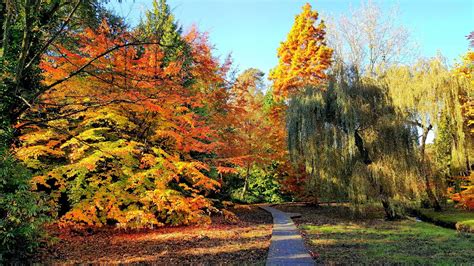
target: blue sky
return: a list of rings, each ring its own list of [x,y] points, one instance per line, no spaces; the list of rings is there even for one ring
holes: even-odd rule
[[[255,67],[267,72],[277,64],[276,50],[280,42],[284,40],[292,25],[295,15],[299,13],[303,4],[308,2],[323,16],[345,14],[351,6],[356,7],[360,4],[360,0],[324,0],[310,1],[288,0],[168,0],[176,18],[185,29],[194,24],[202,31],[209,31],[210,39],[215,47],[215,54],[224,57],[231,52],[234,62],[234,66],[241,70],[251,67]],[[401,15],[400,22],[409,29],[415,40],[420,46],[420,55],[426,57],[435,56],[439,50],[451,63],[467,50],[469,44],[464,37],[474,30],[474,0],[397,0]],[[120,15],[125,16],[128,22],[132,25],[136,24],[145,10],[151,7],[152,0],[125,0],[120,4],[115,1],[109,5]],[[392,6],[395,1],[377,1],[384,9]]]

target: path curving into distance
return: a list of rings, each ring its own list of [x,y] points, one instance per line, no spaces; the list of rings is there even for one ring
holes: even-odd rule
[[[267,258],[266,265],[316,265],[305,246],[302,238],[291,218],[292,214],[283,212],[267,205],[259,207],[272,214],[274,223],[269,251]]]

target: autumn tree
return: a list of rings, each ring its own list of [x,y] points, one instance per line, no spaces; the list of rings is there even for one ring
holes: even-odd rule
[[[326,71],[329,67],[331,63],[332,50],[326,46],[325,33],[325,25],[323,21],[316,24],[318,20],[318,12],[311,10],[311,5],[307,3],[303,7],[302,12],[296,16],[293,26],[288,35],[286,40],[279,45],[278,52],[278,56],[279,60],[278,64],[270,73],[269,79],[273,81],[273,93],[278,96],[287,97],[293,93],[297,92],[303,87],[307,85],[319,85],[326,77]]]
[[[290,163],[286,146],[286,138],[284,114],[284,105],[282,101],[275,101],[272,91],[267,89],[264,80],[264,73],[257,69],[250,68],[242,72],[228,91],[225,117],[220,122],[219,139],[222,145],[217,148],[218,161],[222,164],[219,168],[223,177],[223,196],[228,196],[232,199],[247,202],[274,202],[281,201],[289,191],[284,195],[283,191],[285,178],[298,176]]]
[[[272,88],[268,88],[265,95],[263,107],[266,119],[272,125],[270,133],[271,135],[270,140],[272,141],[273,153],[272,155],[273,165],[277,166],[276,171],[277,179],[280,186],[281,193],[289,194],[295,199],[312,201],[316,201],[319,196],[311,191],[305,189],[305,181],[309,177],[303,164],[292,161],[288,149],[287,113],[287,106],[286,101],[275,97]]]
[[[42,95],[31,111],[42,110],[49,115],[35,119],[31,117],[17,125],[22,131],[23,145],[16,150],[17,154],[36,175],[34,179],[36,189],[47,192],[51,197],[51,204],[58,219],[65,223],[89,225],[120,224],[126,226],[157,226],[165,224],[185,224],[209,221],[208,212],[213,210],[212,203],[206,196],[220,187],[219,182],[210,177],[212,162],[196,158],[196,154],[207,154],[215,149],[213,130],[197,111],[208,103],[223,82],[222,75],[225,71],[213,57],[205,36],[194,29],[174,42],[157,46],[156,39],[143,46],[127,45],[136,39],[135,33],[121,28],[112,28],[105,20],[97,30],[88,29],[76,35],[78,50],[72,50],[60,45],[43,62],[42,67],[45,72],[46,84],[57,84],[55,88]],[[178,52],[169,56],[167,48],[178,47],[184,43],[189,53]],[[145,21],[144,25],[151,28],[158,25],[153,21]],[[80,69],[83,74],[70,76]],[[178,29],[172,24],[167,24],[173,29]],[[191,76],[193,83],[187,82]],[[185,67],[187,61],[193,62]]]
[[[14,1],[4,1],[0,4],[1,20],[1,26],[0,69],[2,75],[0,91],[1,98],[0,107],[1,120],[5,124],[3,130],[8,131],[11,124],[15,123],[20,116],[33,104],[35,99],[46,90],[41,81],[41,71],[38,66],[42,57],[51,47],[54,42],[60,39],[64,40],[66,29],[76,29],[82,24],[92,26],[98,24],[97,17],[105,12],[98,1],[72,1],[63,3],[59,1],[37,1],[33,0],[23,1],[12,0]]]
[[[371,0],[363,3],[359,9],[351,10],[349,16],[343,16],[329,23],[329,43],[335,50],[335,61],[355,71],[356,76],[368,76],[381,80],[387,88],[394,105],[406,118],[406,122],[417,128],[420,132],[418,154],[420,175],[424,177],[425,190],[431,206],[438,210],[441,208],[440,199],[443,195],[443,180],[439,178],[439,173],[434,161],[429,159],[426,150],[428,135],[439,129],[438,120],[443,119],[444,126],[448,116],[451,121],[449,127],[438,131],[448,130],[450,138],[454,135],[449,157],[454,156],[452,163],[448,164],[452,170],[462,168],[466,157],[466,144],[462,127],[461,108],[458,100],[463,90],[463,85],[454,79],[440,58],[429,61],[420,60],[412,66],[405,66],[399,64],[409,62],[417,50],[411,39],[407,29],[398,23],[399,14],[394,6],[390,12],[385,12]]]
[[[470,86],[465,89],[464,93],[460,95],[460,101],[463,105],[463,114],[465,125],[465,132],[470,136],[470,140],[474,142],[474,99],[473,101],[474,95],[474,73],[474,51],[468,50],[454,70],[454,74],[468,82]],[[474,47],[474,32],[471,32],[467,39],[470,41],[470,48]]]
[[[287,105],[281,100],[290,98],[304,91],[306,86],[310,86],[315,89],[321,89],[320,85],[324,84],[327,78],[326,73],[331,64],[331,58],[333,50],[326,46],[325,31],[326,27],[323,21],[317,23],[319,16],[317,12],[312,9],[310,4],[305,4],[302,9],[302,12],[296,16],[293,26],[288,35],[286,40],[279,45],[278,52],[279,63],[270,73],[269,78],[273,82],[271,91],[274,97],[269,101],[275,104],[272,110],[272,115],[276,128],[280,130],[277,138],[280,145],[287,146],[287,132],[283,131],[284,127],[285,115]],[[295,164],[290,164],[286,163],[286,168],[290,174],[286,176],[284,181],[285,187],[300,195],[304,174],[304,166],[303,168],[300,161]],[[311,198],[316,198],[313,192]],[[289,162],[289,158],[286,158],[286,162]],[[285,158],[286,154],[281,158]]]
[[[470,50],[462,57],[461,62],[457,64],[453,70],[454,77],[461,86],[458,95],[458,101],[461,111],[464,137],[463,141],[466,147],[465,150],[466,154],[465,159],[465,171],[458,171],[459,175],[451,175],[452,181],[450,190],[454,193],[450,197],[461,207],[470,209],[474,209],[474,173],[473,169],[474,145],[474,82],[473,74],[474,67],[474,52]],[[456,142],[447,134],[451,133],[451,136],[457,136],[449,131],[449,127],[443,126],[443,130],[445,134],[437,135],[441,145],[437,145],[438,149],[444,151],[444,155],[443,159],[449,163],[453,159],[451,155],[457,146],[448,144]],[[472,32],[467,37],[470,42],[470,48],[474,47],[474,33]],[[446,145],[442,140],[448,140]],[[447,116],[446,120],[450,119]],[[462,170],[464,167],[460,167]]]
[[[38,245],[42,235],[40,228],[44,219],[43,212],[46,206],[39,195],[30,191],[30,172],[20,163],[14,157],[10,150],[12,143],[18,141],[18,131],[13,126],[48,88],[44,86],[39,65],[43,55],[47,53],[55,42],[59,41],[66,43],[72,41],[67,38],[67,32],[77,30],[86,26],[95,26],[100,21],[99,17],[108,13],[102,8],[101,1],[62,1],[10,0],[0,2],[0,155],[0,178],[2,185],[0,185],[0,240],[2,244],[0,250],[0,261],[29,253]]]
[[[229,112],[227,115],[227,123],[224,124],[227,130],[223,132],[222,140],[226,143],[222,148],[221,153],[228,163],[235,166],[243,168],[243,176],[244,184],[240,196],[242,201],[248,189],[250,175],[253,168],[256,165],[262,166],[271,162],[270,153],[269,153],[272,148],[269,138],[271,135],[271,129],[270,124],[266,123],[263,111],[264,85],[263,81],[264,73],[256,69],[248,69],[239,75],[235,83],[230,90],[229,101]]]

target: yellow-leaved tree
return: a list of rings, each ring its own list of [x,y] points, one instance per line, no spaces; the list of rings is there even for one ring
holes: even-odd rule
[[[454,68],[454,72],[455,76],[459,77],[459,84],[463,81],[467,84],[459,94],[459,101],[462,106],[463,127],[466,139],[466,163],[467,169],[466,173],[455,178],[460,184],[460,185],[456,192],[456,188],[451,191],[455,192],[450,198],[459,204],[457,206],[469,209],[474,210],[474,165],[473,161],[474,151],[474,51],[470,48],[466,54],[462,57],[462,61]],[[467,39],[470,41],[470,47],[474,47],[474,32],[471,32]]]
[[[326,71],[331,64],[331,59],[333,50],[326,46],[325,35],[326,35],[324,22],[322,21],[317,24],[318,18],[318,13],[312,9],[311,5],[307,3],[304,5],[301,13],[295,17],[295,22],[285,41],[281,43],[278,52],[279,63],[271,72],[269,77],[273,82],[274,95],[285,98],[298,91],[305,86],[317,85],[326,78]]]

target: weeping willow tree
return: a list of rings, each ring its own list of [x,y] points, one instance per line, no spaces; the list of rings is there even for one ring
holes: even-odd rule
[[[462,114],[462,105],[460,101],[460,97],[469,85],[466,81],[453,75],[440,56],[429,60],[420,60],[412,66],[396,66],[387,70],[380,79],[387,87],[391,98],[398,111],[406,117],[407,122],[417,127],[420,134],[418,150],[419,171],[423,178],[426,194],[431,205],[436,211],[441,209],[440,199],[444,193],[445,177],[450,176],[455,172],[465,171],[469,166],[469,158]],[[426,150],[428,139],[428,134],[433,131],[436,133],[435,144],[438,154],[430,157]]]
[[[289,102],[287,122],[290,153],[294,161],[305,165],[310,176],[305,187],[314,194],[324,198],[344,197],[352,202],[355,211],[359,212],[363,203],[376,200],[382,203],[387,219],[397,219],[400,215],[401,207],[419,197],[419,179],[415,168],[416,128],[406,123],[404,118],[394,107],[388,94],[388,90],[377,81],[367,78],[361,79],[349,73],[355,73],[340,68],[329,82],[328,88],[316,88],[308,87],[305,92],[293,97]]]

